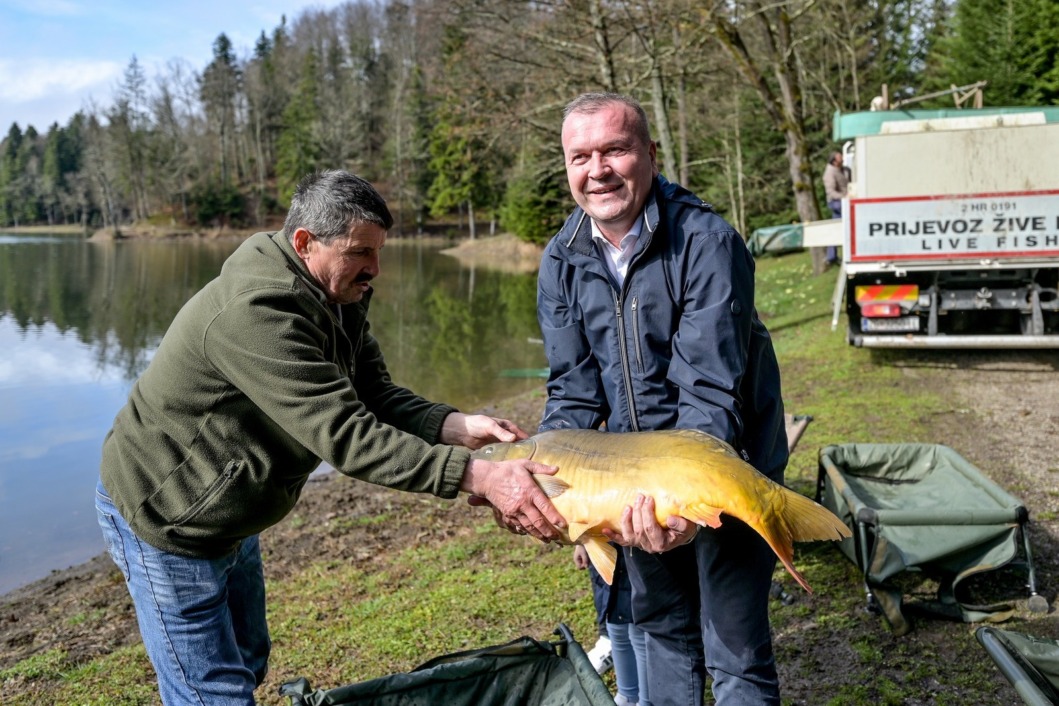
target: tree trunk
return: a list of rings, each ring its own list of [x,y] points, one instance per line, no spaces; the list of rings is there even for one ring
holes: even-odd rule
[[[660,148],[663,174],[670,179],[676,180],[680,177],[677,172],[674,154],[672,132],[670,127],[666,105],[665,87],[660,66],[656,58],[652,58],[651,83],[652,101],[655,115],[656,131]]]
[[[590,0],[589,8],[598,65],[602,84],[607,91],[613,92],[617,90],[616,83],[612,49],[610,45],[604,13],[601,4],[601,0]]]
[[[731,57],[746,80],[759,94],[766,113],[785,140],[785,149],[796,209],[800,219],[804,222],[820,220],[820,212],[813,184],[812,168],[805,131],[801,87],[796,67],[796,52],[791,40],[790,23],[786,2],[780,2],[766,10],[757,6],[753,13],[759,21],[763,45],[761,60],[768,65],[779,90],[777,95],[758,66],[758,59],[752,56],[738,26],[721,13],[714,11],[711,16],[714,33]],[[824,251],[814,247],[812,254],[814,274],[822,273],[824,268]]]

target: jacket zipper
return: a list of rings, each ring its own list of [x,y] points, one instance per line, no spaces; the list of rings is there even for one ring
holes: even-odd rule
[[[638,320],[638,297],[633,297],[631,304],[631,310],[633,329],[633,334],[637,363],[641,374],[645,371]]]
[[[629,364],[624,321],[622,311],[622,302],[620,293],[614,292],[615,309],[619,341],[619,350],[624,381],[626,389],[630,418],[630,425],[633,431],[639,431],[637,415],[634,400],[634,393],[632,385],[632,376]]]

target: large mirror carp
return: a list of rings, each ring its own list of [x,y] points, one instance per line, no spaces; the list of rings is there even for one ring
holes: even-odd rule
[[[525,458],[559,468],[555,475],[535,475],[535,480],[567,522],[566,542],[584,545],[594,566],[608,584],[613,580],[616,551],[601,530],[607,528],[619,531],[622,509],[633,504],[638,494],[654,497],[657,522],[664,526],[669,515],[679,515],[704,527],[719,527],[722,514],[736,517],[758,532],[801,586],[811,593],[808,583],[793,565],[793,541],[841,540],[851,532],[839,518],[818,503],[769,479],[743,460],[730,445],[702,431],[687,430],[611,433],[588,430],[556,430],[541,433],[519,442],[490,444],[474,452],[475,457],[496,461]]]

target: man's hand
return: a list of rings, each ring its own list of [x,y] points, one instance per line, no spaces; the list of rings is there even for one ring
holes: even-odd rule
[[[479,459],[470,459],[460,485],[460,490],[470,493],[469,503],[473,506],[491,506],[498,525],[518,534],[528,534],[544,542],[562,539],[562,534],[558,528],[565,527],[565,521],[533,479],[533,473],[553,474],[559,469],[524,459],[519,459],[495,463]]]
[[[602,530],[609,539],[623,546],[637,547],[649,553],[661,553],[682,545],[693,540],[699,528],[696,524],[680,516],[672,515],[667,518],[667,526],[663,527],[658,524],[655,515],[655,504],[653,498],[639,495],[632,506],[623,510],[620,533],[606,528]]]
[[[493,418],[485,415],[467,415],[456,411],[446,416],[443,421],[439,437],[440,443],[464,446],[473,449],[477,449],[490,443],[519,441],[528,438],[528,434],[510,420]]]
[[[583,570],[589,566],[590,562],[587,552],[583,545],[578,544],[574,546],[573,559],[576,569]]]

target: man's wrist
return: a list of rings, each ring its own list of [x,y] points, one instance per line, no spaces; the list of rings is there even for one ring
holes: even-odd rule
[[[484,496],[487,488],[485,481],[487,473],[487,466],[488,462],[480,459],[470,458],[467,463],[460,484],[459,489],[464,492],[474,495],[480,495]]]

